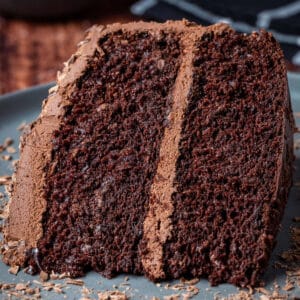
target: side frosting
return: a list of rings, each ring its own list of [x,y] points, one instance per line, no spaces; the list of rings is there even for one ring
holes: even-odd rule
[[[45,163],[51,159],[52,140],[53,132],[59,129],[60,121],[64,111],[64,107],[67,103],[66,98],[68,94],[72,91],[72,86],[80,76],[86,68],[87,61],[94,53],[97,49],[97,43],[100,33],[104,28],[101,26],[94,26],[89,31],[85,40],[80,43],[78,50],[66,63],[62,73],[58,72],[57,79],[57,85],[49,90],[49,96],[43,105],[42,113],[36,121],[32,124],[28,133],[22,137],[20,145],[20,158],[13,180],[9,205],[9,216],[4,233],[5,238],[4,242],[3,261],[8,264],[13,265],[24,265],[26,258],[26,251],[36,247],[38,241],[43,233],[41,220],[46,207],[46,201],[44,193],[45,173]]]
[[[14,179],[11,197],[12,198],[9,204],[9,215],[8,224],[5,234],[5,239],[9,246],[14,245],[11,241],[18,241],[17,247],[4,252],[4,261],[10,264],[23,265],[25,258],[25,250],[36,247],[36,243],[42,234],[42,227],[40,223],[42,214],[46,206],[46,202],[43,196],[44,170],[44,162],[50,158],[51,152],[51,147],[52,131],[58,129],[59,124],[58,120],[60,96],[56,94],[50,96],[45,103],[43,113],[39,119],[31,126],[31,131],[23,139],[20,146],[21,156]]]

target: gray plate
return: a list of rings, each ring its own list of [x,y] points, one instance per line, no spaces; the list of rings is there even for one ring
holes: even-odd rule
[[[23,122],[29,123],[36,118],[40,112],[42,100],[46,97],[48,88],[52,85],[47,84],[26,90],[6,95],[0,97],[0,145],[7,136],[12,137],[15,141],[14,146],[17,147],[20,133],[16,128]],[[119,290],[124,291],[133,299],[150,299],[154,296],[162,298],[164,296],[179,293],[185,293],[182,291],[171,290],[165,288],[167,283],[173,285],[179,281],[163,282],[160,287],[150,282],[143,277],[129,276],[129,286],[121,285],[124,282],[125,274],[111,280],[106,279],[94,272],[89,272],[83,279],[86,287],[95,290],[91,297],[96,298],[97,291],[113,290],[117,286]],[[278,237],[278,243],[272,257],[270,265],[265,275],[266,288],[270,290],[274,290],[274,279],[280,286],[284,286],[286,277],[284,271],[273,267],[274,262],[278,254],[289,248],[289,228],[292,223],[292,218],[300,215],[299,187],[293,187],[289,199],[282,224],[282,229]],[[193,298],[198,299],[213,299],[217,295],[224,297],[238,292],[237,288],[228,284],[223,284],[217,287],[211,288],[206,279],[201,279],[197,286],[200,290],[198,295]],[[26,282],[34,280],[40,280],[38,276],[30,276],[21,271],[15,276],[8,273],[8,267],[0,262],[0,282],[7,282],[11,283]],[[293,107],[295,112],[300,112],[300,75],[294,74],[289,74],[289,81]],[[82,287],[68,285],[68,288],[64,288],[64,295],[59,295],[53,292],[42,292],[43,298],[50,299],[80,299]],[[11,174],[12,170],[11,163],[0,160],[0,175]],[[299,183],[300,177],[300,152],[298,152],[296,162],[296,172],[294,181]],[[289,296],[300,296],[300,288],[289,291]],[[14,159],[18,159],[18,153],[15,153]],[[296,118],[298,124],[300,126],[300,118]],[[5,297],[0,290],[0,298]],[[256,293],[255,298],[259,298],[259,294]],[[300,135],[294,137],[300,139]],[[32,287],[37,284],[31,283]],[[55,282],[65,282],[63,280]]]

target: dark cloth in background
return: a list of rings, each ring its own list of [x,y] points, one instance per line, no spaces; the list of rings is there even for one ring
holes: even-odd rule
[[[229,24],[238,31],[248,33],[263,28],[272,32],[283,48],[286,58],[295,65],[300,66],[300,1],[282,0],[261,0],[257,1],[249,0],[224,0],[220,1],[206,0],[140,0],[131,7],[132,13],[145,18],[159,21],[174,20],[178,20],[185,18],[203,25],[207,25],[219,22],[225,22]]]

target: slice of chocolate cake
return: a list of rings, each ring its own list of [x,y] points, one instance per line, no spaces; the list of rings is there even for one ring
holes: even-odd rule
[[[114,24],[106,27],[98,26],[91,28],[85,41],[81,43],[78,52],[69,59],[43,106],[42,113],[21,141],[21,155],[13,183],[8,223],[5,235],[7,245],[3,258],[6,264],[28,266],[30,271],[68,273],[73,277],[80,276],[92,269],[108,277],[121,273],[144,274],[153,281],[188,276],[205,276],[214,284],[228,282],[243,286],[256,284],[267,265],[275,240],[291,184],[293,154],[292,141],[294,126],[290,102],[283,54],[272,35],[263,31],[249,35],[238,34],[225,24],[203,27],[183,22]]]

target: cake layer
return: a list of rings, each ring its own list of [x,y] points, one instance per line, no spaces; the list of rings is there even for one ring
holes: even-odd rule
[[[54,134],[52,160],[47,164],[46,187],[47,208],[43,218],[43,236],[38,243],[40,265],[45,271],[68,272],[73,276],[82,275],[86,270],[91,268],[108,276],[121,272],[142,274],[141,259],[137,252],[140,241],[143,235],[143,224],[145,212],[148,206],[150,189],[157,166],[160,146],[163,135],[167,117],[173,101],[172,92],[180,60],[180,51],[179,39],[175,34],[162,31],[156,36],[144,31],[123,32],[119,30],[105,35],[99,39],[98,48],[93,58],[88,62],[86,71],[79,79],[69,98],[60,128]]]
[[[293,128],[283,56],[272,36],[266,32],[256,33],[247,36],[227,30],[221,33],[207,32],[196,42],[193,63],[193,81],[183,124],[175,183],[177,190],[172,196],[174,211],[172,218],[172,237],[166,242],[164,250],[164,266],[168,277],[194,276],[207,275],[213,285],[224,281],[246,286],[255,284],[259,274],[265,269],[273,247],[279,224],[287,198],[288,188],[291,184],[292,140],[291,135]]]

